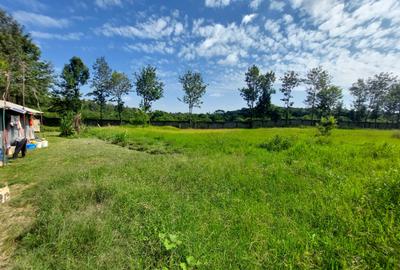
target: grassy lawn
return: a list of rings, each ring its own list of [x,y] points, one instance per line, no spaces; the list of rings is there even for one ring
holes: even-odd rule
[[[10,203],[0,207],[0,214],[21,213],[10,219],[0,234],[4,256],[11,256],[9,267],[20,269],[162,269],[179,269],[182,262],[190,265],[199,262],[198,269],[214,269],[351,268],[355,269],[400,268],[400,139],[393,136],[394,131],[358,130],[335,130],[329,139],[317,137],[314,129],[199,130],[180,130],[172,128],[154,128],[110,127],[90,129],[83,138],[69,139],[50,137],[50,148],[30,152],[28,158],[16,161],[0,171],[0,181],[8,180],[11,190],[19,190]]]

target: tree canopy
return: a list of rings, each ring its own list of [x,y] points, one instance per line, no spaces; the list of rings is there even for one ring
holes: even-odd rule
[[[149,65],[149,66],[145,67],[138,73],[134,74],[136,80],[135,83],[137,95],[142,98],[140,106],[145,112],[149,112],[151,108],[152,103],[157,100],[163,97],[163,93],[164,85],[158,77],[156,73],[156,68]]]
[[[53,83],[52,67],[49,63],[40,59],[41,53],[39,47],[34,44],[29,34],[25,33],[21,25],[4,11],[0,8],[0,70],[1,74],[0,79],[0,94],[1,98],[5,93],[5,98],[10,101],[21,104],[24,102],[28,105],[37,107],[38,103],[47,103],[49,96],[48,88]],[[24,93],[21,92],[24,88]]]
[[[70,59],[69,63],[65,65],[62,72],[60,76],[60,80],[58,83],[58,87],[53,91],[54,101],[53,108],[57,111],[63,113],[70,111],[77,113],[81,108],[81,96],[80,87],[86,84],[89,79],[90,74],[88,68],[79,57],[74,56]]]
[[[191,115],[194,107],[199,107],[202,103],[201,99],[206,92],[207,85],[204,82],[202,77],[200,73],[193,72],[189,70],[183,75],[178,79],[182,85],[183,90],[184,94],[183,98],[178,100],[188,104],[189,110],[189,115]]]
[[[100,119],[103,119],[103,113],[107,100],[111,93],[111,81],[112,71],[107,62],[106,61],[105,57],[100,57],[96,59],[96,60],[93,66],[93,75],[92,79],[91,84],[92,91],[87,94],[89,96],[93,96],[94,101],[98,103],[100,108]]]

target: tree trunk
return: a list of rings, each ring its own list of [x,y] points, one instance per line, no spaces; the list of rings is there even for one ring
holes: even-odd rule
[[[189,124],[190,128],[194,127],[192,125],[192,115],[193,107],[191,106],[189,106]]]
[[[289,114],[289,107],[287,107],[286,110],[286,126],[288,126]]]

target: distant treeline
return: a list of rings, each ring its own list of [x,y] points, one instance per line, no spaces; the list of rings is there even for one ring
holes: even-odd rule
[[[186,122],[191,120],[194,122],[245,122],[251,120],[251,111],[247,108],[243,108],[239,110],[229,111],[218,110],[212,113],[194,113],[191,115],[188,113],[177,112],[173,113],[157,110],[150,113],[149,116],[151,122],[162,121],[177,121]],[[124,123],[139,124],[144,122],[148,119],[139,108],[124,107],[122,115],[122,119]],[[82,100],[82,119],[91,119],[93,120],[100,119],[99,114],[99,105],[95,102],[91,100]],[[255,114],[253,120],[266,120],[277,121],[285,119],[285,108],[272,105],[271,112],[268,118],[259,114]],[[359,121],[355,110],[342,108],[342,109],[335,111],[333,116],[340,121]],[[307,108],[291,108],[290,119],[300,119],[311,120],[311,109]],[[106,120],[120,120],[115,105],[109,103],[104,106],[103,117]],[[57,113],[53,112],[46,112],[45,116],[49,118],[59,118],[62,116]],[[378,122],[387,122],[387,118],[381,117]]]

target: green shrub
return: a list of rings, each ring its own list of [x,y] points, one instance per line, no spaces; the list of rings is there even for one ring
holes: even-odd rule
[[[319,135],[324,136],[328,136],[330,135],[332,130],[337,127],[337,123],[336,119],[332,116],[328,117],[329,118],[322,117],[320,123],[317,124],[318,132],[319,130]]]
[[[292,139],[278,135],[275,135],[274,137],[265,143],[261,144],[260,147],[263,148],[264,148],[271,152],[278,152],[286,150],[290,148],[293,144],[293,143]]]
[[[121,146],[125,146],[128,145],[128,136],[126,131],[124,132],[115,134],[111,139],[111,143],[116,144]]]
[[[69,112],[62,117],[60,123],[60,136],[65,137],[71,136],[75,134],[75,131],[73,125],[73,114]]]

